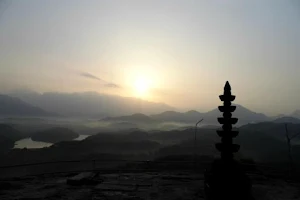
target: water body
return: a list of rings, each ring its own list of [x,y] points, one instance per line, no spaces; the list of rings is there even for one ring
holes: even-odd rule
[[[54,144],[52,143],[42,142],[38,141],[34,141],[30,138],[26,138],[24,139],[23,139],[16,141],[14,146],[15,150],[17,148],[23,149],[21,148],[27,148],[29,149],[40,148],[48,147]],[[83,140],[90,136],[91,135],[79,135],[79,137],[74,139],[74,140],[78,141]]]
[[[15,150],[17,148],[29,148],[27,149],[36,148],[41,148],[48,147],[52,145],[52,143],[42,142],[38,141],[34,141],[30,138],[26,138],[24,139],[23,139],[16,141],[14,146]]]
[[[85,139],[91,135],[79,135],[79,137],[74,139],[76,141],[80,141]]]

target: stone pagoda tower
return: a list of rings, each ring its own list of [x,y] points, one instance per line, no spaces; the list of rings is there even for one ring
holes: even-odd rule
[[[220,159],[216,159],[212,164],[211,168],[206,171],[205,176],[205,191],[206,199],[211,200],[218,200],[229,199],[233,200],[237,199],[242,200],[248,200],[252,199],[251,194],[251,185],[250,181],[242,169],[239,163],[234,159],[233,154],[239,151],[240,146],[236,144],[233,144],[233,138],[238,137],[238,131],[233,129],[233,125],[237,123],[238,119],[232,117],[232,113],[236,110],[236,106],[232,106],[231,102],[235,100],[235,96],[231,94],[231,87],[228,81],[227,81],[224,88],[224,93],[218,97],[223,102],[223,106],[218,106],[219,110],[223,113],[223,117],[218,118],[219,123],[222,125],[222,129],[217,130],[217,134],[221,137],[221,142],[215,145],[217,149],[220,153]]]
[[[238,120],[237,118],[232,118],[232,112],[234,112],[237,106],[233,106],[232,107],[231,102],[235,100],[235,96],[231,95],[231,87],[228,81],[227,81],[224,88],[224,94],[219,96],[220,100],[223,101],[223,106],[218,106],[219,110],[223,113],[223,117],[219,118],[218,117],[218,122],[223,125],[222,126],[222,130],[218,130],[217,132],[218,134],[221,138],[221,143],[216,143],[216,147],[221,153],[221,158],[225,161],[229,161],[234,158],[233,157],[233,153],[239,152],[238,151],[240,147],[240,146],[236,144],[233,144],[233,138],[237,136],[239,131],[235,130],[231,130],[233,129],[232,125],[236,124]]]

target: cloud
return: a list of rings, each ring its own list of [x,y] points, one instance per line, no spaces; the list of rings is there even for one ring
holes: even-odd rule
[[[103,80],[92,74],[86,72],[82,72],[81,71],[80,76],[82,76],[86,78],[92,79],[100,81],[104,81]]]
[[[121,86],[117,84],[109,82],[106,81],[90,73],[85,72],[81,72],[80,75],[81,76],[86,78],[95,80],[100,81],[105,85],[102,86],[109,88],[121,88]]]
[[[120,88],[122,87],[118,85],[113,83],[108,83],[104,85],[105,87],[114,88]]]

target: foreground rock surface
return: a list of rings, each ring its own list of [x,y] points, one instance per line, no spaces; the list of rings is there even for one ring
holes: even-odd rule
[[[55,200],[59,199],[74,200],[89,200],[116,199],[125,200],[132,199],[147,200],[151,199],[160,200],[177,200],[182,199],[187,200],[200,199],[204,199],[203,182],[203,175],[191,173],[177,173],[141,173],[107,174],[100,174],[94,179],[99,179],[99,183],[95,185],[84,185],[76,186],[68,185],[67,182],[71,177],[83,177],[82,175],[76,176],[77,174],[43,175],[43,176],[18,178],[2,180],[2,184],[10,186],[19,186],[17,187],[10,187],[0,190],[0,199],[13,200],[23,200],[28,199],[39,200],[44,199]],[[287,200],[294,199],[300,199],[300,183],[289,183],[282,180],[270,179],[259,176],[252,176],[253,186],[253,195],[256,200],[260,200],[283,199]]]

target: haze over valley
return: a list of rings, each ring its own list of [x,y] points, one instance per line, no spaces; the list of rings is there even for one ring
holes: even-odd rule
[[[29,93],[15,96],[1,95],[0,100],[3,107],[0,112],[1,120],[0,135],[4,142],[2,153],[7,153],[13,149],[35,149],[46,148],[48,153],[57,148],[67,148],[67,144],[76,146],[81,153],[88,151],[86,155],[93,152],[117,154],[124,151],[123,146],[128,150],[128,145],[139,145],[128,153],[136,153],[154,152],[160,150],[149,158],[160,156],[160,151],[163,156],[185,154],[190,154],[194,151],[192,141],[196,122],[203,118],[198,130],[199,154],[212,155],[214,143],[218,140],[215,130],[220,127],[216,119],[222,115],[217,108],[207,112],[199,112],[195,110],[180,112],[165,104],[154,103],[133,98],[125,98],[118,96],[112,96],[94,93],[76,93],[72,94],[54,93],[45,94]],[[240,156],[260,161],[275,161],[270,158],[279,159],[278,152],[265,149],[251,149],[251,143],[270,142],[270,149],[276,144],[284,156],[285,150],[285,124],[289,124],[290,133],[296,133],[300,127],[300,121],[296,111],[290,115],[270,116],[249,110],[241,105],[237,105],[234,115],[240,119],[237,125],[242,132],[238,140],[244,144],[245,150]],[[135,102],[142,104],[145,113],[140,113]],[[81,142],[96,146],[90,149],[85,149]],[[140,145],[150,145],[145,149],[138,149]],[[106,145],[111,145],[116,147],[105,149]],[[298,142],[294,141],[296,151]],[[281,157],[284,161],[285,156]]]
[[[248,199],[264,200],[277,199],[300,199],[300,41],[300,3],[296,0],[281,1],[277,0],[226,1],[182,0],[40,0],[0,0],[0,199],[14,200],[71,199],[203,199],[214,193],[219,195],[227,192],[211,192],[213,187],[234,189],[238,192],[250,192],[252,182],[254,196]],[[229,182],[238,182],[231,187]]]

